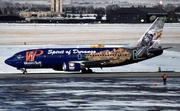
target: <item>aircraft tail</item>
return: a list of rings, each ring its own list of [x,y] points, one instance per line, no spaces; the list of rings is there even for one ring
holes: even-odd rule
[[[140,48],[139,49],[138,52],[138,56],[144,55],[142,54],[147,50],[151,48],[158,48],[159,46],[160,39],[162,34],[165,21],[166,20],[162,17],[158,17],[152,24],[148,29],[138,41],[136,45],[136,47]]]

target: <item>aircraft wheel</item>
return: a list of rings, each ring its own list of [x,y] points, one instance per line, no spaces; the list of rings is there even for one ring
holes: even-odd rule
[[[88,69],[87,71],[88,73],[92,73],[93,72],[92,69]]]
[[[23,74],[25,74],[26,76],[27,72],[26,70],[27,69],[23,70]]]
[[[82,73],[86,73],[88,71],[86,69],[82,69],[81,72]]]
[[[92,73],[93,72],[92,69],[87,69],[89,70],[83,69],[80,71],[83,73]]]

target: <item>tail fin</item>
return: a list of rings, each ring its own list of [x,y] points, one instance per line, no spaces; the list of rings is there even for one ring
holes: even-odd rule
[[[136,47],[138,47],[139,48],[138,53],[139,58],[141,56],[142,56],[145,51],[151,48],[158,48],[160,39],[162,34],[165,21],[165,19],[161,17],[159,18],[157,18],[153,23],[143,35],[138,41],[136,45]]]
[[[165,21],[165,19],[161,17],[160,18],[158,17],[148,29],[138,41],[137,43],[137,47],[145,47],[152,48],[150,47],[156,48],[157,43],[159,39],[160,39],[162,34]]]

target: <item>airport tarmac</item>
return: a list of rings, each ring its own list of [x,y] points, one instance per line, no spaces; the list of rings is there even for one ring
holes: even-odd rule
[[[7,78],[5,79],[10,78],[34,78],[45,79],[49,78],[49,79],[66,78],[136,78],[134,77],[143,78],[149,78],[153,77],[155,78],[160,77],[164,74],[166,74],[169,79],[169,77],[173,78],[176,77],[180,77],[180,73],[178,72],[105,72],[89,73],[85,74],[79,73],[51,73],[45,72],[47,73],[30,73],[25,75],[21,73],[8,73],[0,74],[0,79]]]
[[[82,74],[77,74],[73,73],[69,74],[57,74],[51,73],[43,74],[30,74],[24,75],[19,73],[17,74],[0,74],[0,111],[16,111],[14,110],[23,111],[179,111],[180,107],[180,94],[180,77],[179,73],[171,72],[162,72],[160,73],[156,72],[146,73],[148,72],[140,73],[127,73],[121,72],[119,73],[104,73]],[[162,74],[167,73],[167,84],[163,86]]]

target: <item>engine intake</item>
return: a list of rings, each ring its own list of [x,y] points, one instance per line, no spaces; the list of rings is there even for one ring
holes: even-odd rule
[[[80,71],[81,69],[81,65],[79,63],[69,62],[64,62],[62,67],[63,71]]]

